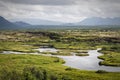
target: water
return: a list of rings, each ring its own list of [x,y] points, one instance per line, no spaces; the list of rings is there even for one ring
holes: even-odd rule
[[[6,54],[25,54],[21,52],[20,52],[8,51],[4,51],[1,53]]]
[[[58,50],[54,48],[40,48],[35,50],[38,50],[40,52],[48,52],[57,53]]]
[[[94,71],[99,70],[103,70],[111,72],[120,72],[120,67],[116,67],[106,66],[101,66],[100,67],[99,62],[103,60],[96,58],[101,55],[103,55],[101,53],[97,52],[99,50],[89,50],[88,54],[90,55],[88,56],[57,56],[60,58],[64,59],[66,63],[63,65],[68,66],[74,68],[80,69],[83,70],[96,70]]]

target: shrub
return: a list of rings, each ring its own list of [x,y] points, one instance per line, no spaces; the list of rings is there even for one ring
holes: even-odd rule
[[[46,80],[47,78],[47,74],[45,70],[43,69],[41,69],[33,67],[26,67],[25,69],[24,67],[23,73],[24,79],[27,80]]]
[[[0,72],[1,76],[0,74],[0,80],[47,80],[48,76],[47,78],[47,74],[46,70],[42,69],[43,68],[29,67],[25,67],[21,73],[16,70],[14,70],[2,69]]]
[[[2,69],[0,74],[1,74],[0,76],[0,80],[21,80],[22,76],[21,74],[14,70],[12,71],[7,70],[9,69]]]
[[[57,80],[58,79],[56,75],[52,74],[50,76],[50,80]]]
[[[96,71],[96,73],[107,73],[107,71],[103,70],[100,70]]]
[[[73,68],[69,67],[65,69],[67,71],[76,70]]]
[[[76,56],[89,56],[89,54],[85,53],[77,53]]]
[[[71,78],[67,76],[63,75],[65,76],[62,76],[62,80],[71,80]]]
[[[53,61],[56,62],[60,62],[59,58],[57,58]]]

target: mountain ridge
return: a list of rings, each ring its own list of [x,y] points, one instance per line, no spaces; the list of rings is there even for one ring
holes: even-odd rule
[[[27,18],[29,19],[16,19],[18,20],[14,19],[10,21],[15,22],[21,21],[32,25],[59,25],[63,24],[63,22],[55,21],[42,19],[31,19]]]
[[[86,29],[95,28],[108,28],[112,27],[112,28],[116,27],[120,27],[120,18],[102,18],[96,17],[98,18],[94,17],[96,18],[87,18],[82,21],[75,23],[70,23],[55,25],[45,25],[47,24],[39,25],[32,25],[28,23],[22,21],[12,22],[8,21],[8,20],[1,16],[0,17],[0,30],[7,29],[5,30],[18,29],[66,29],[81,28],[88,28]]]
[[[26,27],[24,26],[28,27],[26,26],[31,26],[31,24],[21,21],[15,21],[17,22],[12,22],[15,24],[19,26],[21,26]]]
[[[120,17],[110,18],[106,18],[94,17],[90,17],[92,18],[87,18],[81,21],[82,22],[74,23],[77,25],[95,25],[93,26],[98,25],[120,25]]]
[[[13,29],[18,27],[18,26],[11,22],[5,19],[4,17],[0,16],[0,29],[9,29],[13,28]]]

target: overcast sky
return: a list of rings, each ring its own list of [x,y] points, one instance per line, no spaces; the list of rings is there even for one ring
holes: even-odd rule
[[[120,0],[0,0],[0,15],[10,20],[11,19],[44,19],[56,21],[69,22],[79,22],[79,21],[84,19],[88,17],[120,17]]]

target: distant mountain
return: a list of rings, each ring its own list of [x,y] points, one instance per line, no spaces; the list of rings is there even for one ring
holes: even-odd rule
[[[76,23],[73,24],[75,25],[120,25],[120,18],[103,18],[97,17],[93,17],[91,18],[87,18],[80,22]]]
[[[18,21],[22,21],[29,24],[34,25],[59,25],[63,24],[63,22],[55,21],[48,20],[40,19],[12,19],[11,21],[13,22]]]
[[[35,21],[37,20],[31,20],[31,23],[30,21],[30,20],[23,21],[11,22],[0,16],[0,30],[9,30],[22,29],[20,30],[27,29],[84,29],[99,28],[120,28],[120,18],[99,18],[97,17],[84,19],[83,21],[75,23],[65,23],[53,21],[41,20],[37,21],[39,20]],[[37,25],[31,25],[32,23],[36,23],[35,22],[39,24]],[[26,21],[30,22],[31,24],[25,22],[28,22]]]
[[[20,26],[25,27],[30,26],[32,25],[21,21],[16,21],[18,22],[14,22],[14,24]]]
[[[56,29],[60,27],[58,24],[62,24],[60,23],[55,21],[55,24],[54,21],[50,21],[44,20],[40,21],[39,25],[32,25],[31,26],[32,22],[31,20],[31,24],[21,21],[13,22],[8,21],[8,20],[3,17],[0,16],[0,30],[9,30],[22,29],[47,29],[54,28],[52,29],[56,28]],[[27,21],[27,20],[26,19],[26,21]],[[34,22],[35,22],[35,21],[34,20]],[[37,23],[37,22],[36,21],[36,23]],[[56,26],[57,25],[59,26]]]
[[[18,27],[18,26],[14,24],[11,22],[10,22],[4,18],[0,16],[0,29],[12,29],[10,28],[14,29]]]

